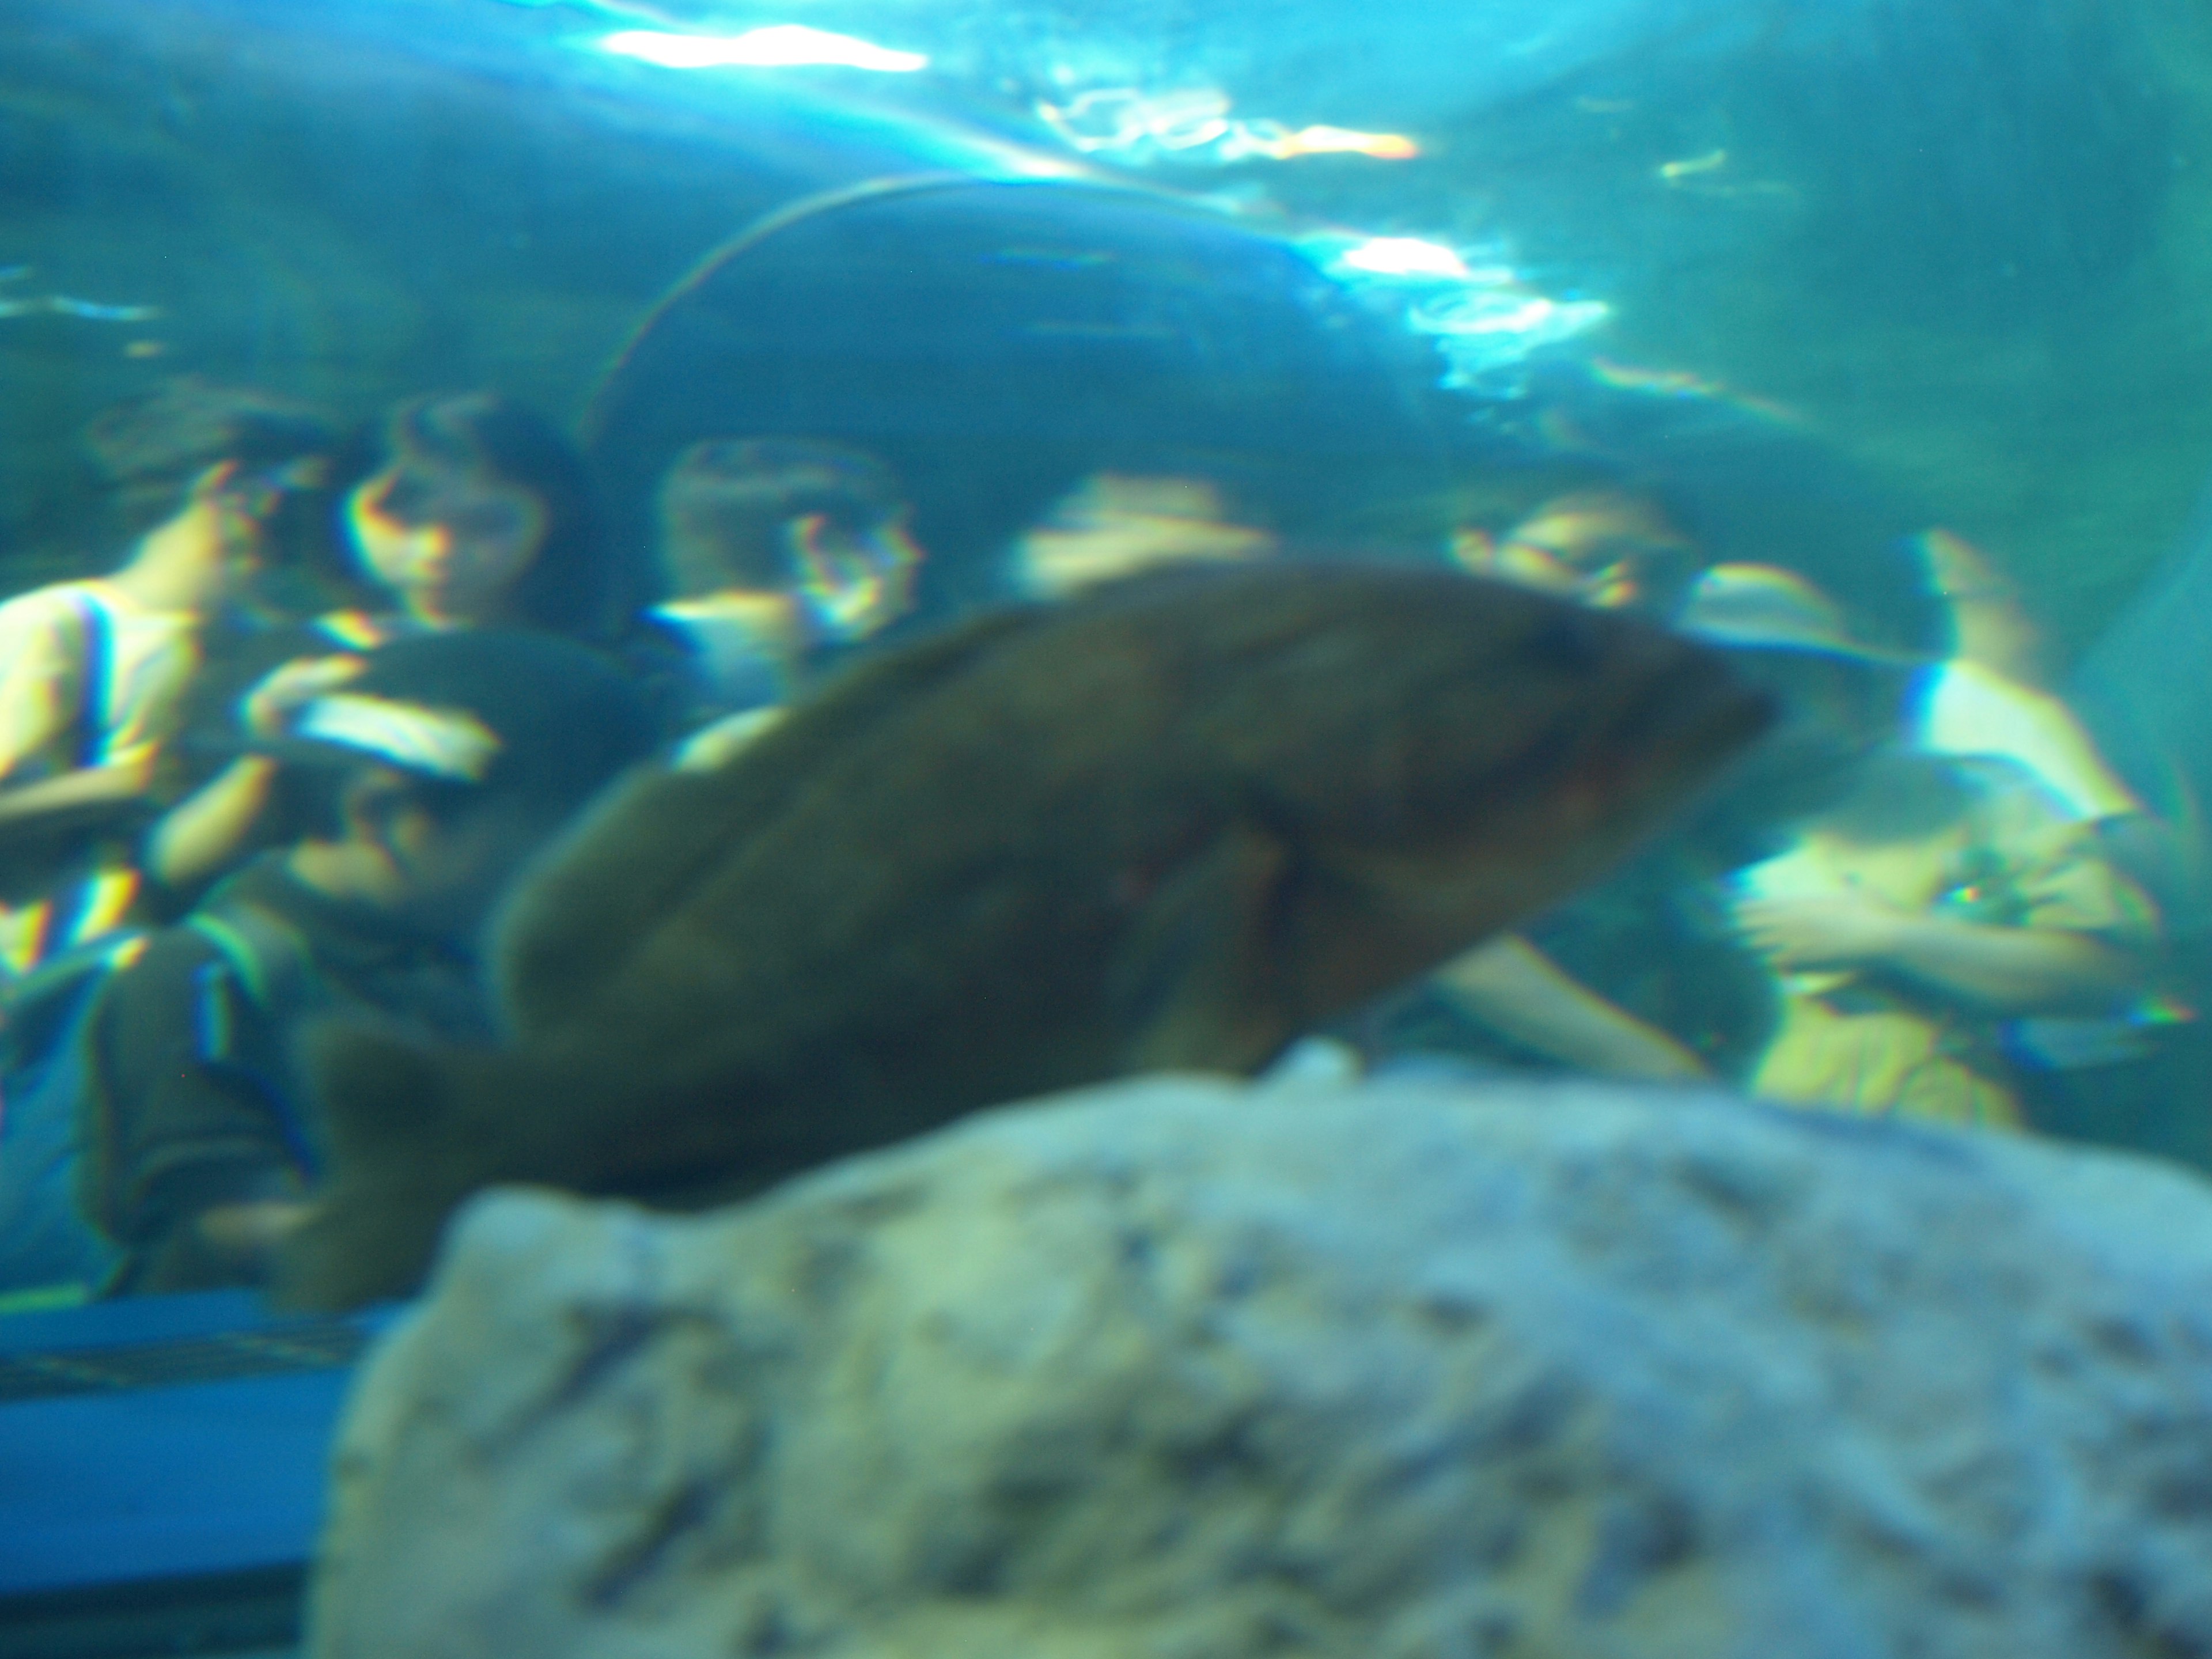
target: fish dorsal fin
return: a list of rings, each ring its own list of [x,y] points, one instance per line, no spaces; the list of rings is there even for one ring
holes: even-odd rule
[[[785,811],[809,779],[842,748],[900,715],[914,701],[956,677],[1010,635],[1035,623],[1041,612],[1018,607],[995,612],[855,668],[830,684],[748,747],[720,765],[697,772],[655,771],[621,786],[582,819],[519,886],[503,909],[492,952],[502,1008],[517,1036],[545,1031],[565,1022],[625,964],[633,949],[678,907],[697,882],[723,867],[733,851]]]
[[[577,823],[543,863],[532,869],[505,902],[498,920],[491,956],[501,1006],[516,1036],[544,1030],[566,1018],[623,960],[637,939],[678,897],[691,878],[708,829],[709,779],[696,774],[653,772],[621,784]]]

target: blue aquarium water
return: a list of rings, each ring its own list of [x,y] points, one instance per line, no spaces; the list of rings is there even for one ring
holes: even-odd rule
[[[360,1049],[296,1040],[335,1014],[445,1047],[514,1040],[684,878],[676,852],[597,848],[611,890],[668,878],[619,917],[517,875],[626,768],[735,769],[784,713],[882,664],[892,698],[978,613],[1071,603],[1153,568],[1342,561],[1504,581],[1700,639],[1781,710],[1770,735],[1583,890],[1312,1031],[1343,1064],[1479,1077],[1498,1066],[1718,1079],[1814,1109],[1927,1118],[2119,1146],[2212,1168],[2206,833],[2212,461],[2212,27],[2187,0],[15,0],[0,60],[0,1157],[36,1138],[40,1249],[0,1212],[0,1309],[50,1318],[268,1282],[345,1159],[325,1098],[410,1094]],[[0,1596],[242,1573],[255,1596],[298,1557],[343,1355],[316,1370],[18,1407],[18,1473],[82,1498],[30,1553],[0,1542]],[[265,1417],[271,1469],[231,1468],[277,1519],[120,1534],[136,1445],[180,1410],[207,1436]],[[1230,912],[1195,908],[1155,929],[1206,961]],[[1150,866],[1113,877],[1133,907],[1179,888]],[[985,799],[962,776],[939,780],[927,813]],[[799,799],[808,773],[787,757],[759,792]],[[496,920],[534,907],[540,931],[502,947]],[[690,1203],[699,1193],[663,1170],[636,1195]]]

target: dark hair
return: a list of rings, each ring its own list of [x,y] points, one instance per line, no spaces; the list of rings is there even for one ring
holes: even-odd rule
[[[84,446],[109,487],[123,533],[135,538],[181,511],[195,483],[211,467],[234,461],[243,469],[271,468],[331,449],[334,430],[319,410],[256,389],[218,386],[191,376],[170,380],[96,415],[84,430]]]
[[[794,520],[819,514],[847,532],[866,532],[896,516],[905,505],[896,479],[884,464],[855,448],[803,439],[704,440],[685,449],[664,477],[658,496],[664,560],[680,592],[694,593],[733,584],[758,587],[779,586],[791,579],[781,528]]]
[[[596,500],[584,465],[568,440],[544,418],[495,392],[420,396],[398,405],[383,423],[384,460],[479,472],[531,492],[545,508],[547,526],[541,548],[513,590],[511,605],[515,622],[558,633],[589,637],[606,629],[617,594],[618,574],[605,546]]]
[[[1968,760],[1957,757],[1893,747],[1873,752],[1859,763],[1849,792],[1823,814],[1824,826],[1844,839],[1866,846],[1925,838],[1960,820],[1997,781],[2011,775],[2033,785],[2033,775],[2002,758]]]
[[[460,714],[490,733],[497,745],[486,769],[475,781],[443,779],[410,765],[405,753],[380,748],[375,737],[316,735],[312,702],[303,718],[301,736],[277,741],[275,752],[313,767],[348,770],[363,763],[389,765],[416,776],[418,793],[433,813],[451,818],[492,800],[518,801],[557,813],[574,810],[656,747],[659,732],[643,694],[594,648],[548,634],[521,629],[470,629],[400,640],[371,652],[362,674],[337,689],[335,696],[365,697],[444,714]]]

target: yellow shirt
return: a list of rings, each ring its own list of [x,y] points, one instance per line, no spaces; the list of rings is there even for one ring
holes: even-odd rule
[[[1858,891],[1911,915],[1944,913],[1989,925],[2078,933],[2123,947],[2144,948],[2157,938],[2157,912],[2146,896],[2100,855],[2089,828],[2023,769],[2004,761],[1958,762],[1970,786],[1962,809],[1948,822],[1916,836],[1869,843],[1811,824],[1787,851],[1739,874],[1739,890],[1762,898],[1838,896]],[[1752,1092],[1772,1100],[2002,1127],[2018,1127],[2018,1106],[1985,1058],[1996,1019],[1878,976],[1847,969],[1784,973],[1782,1023],[1751,1079]]]

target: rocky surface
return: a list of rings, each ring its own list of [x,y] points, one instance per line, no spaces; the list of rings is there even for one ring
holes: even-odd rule
[[[908,1146],[838,1165],[737,1211],[682,1220],[530,1192],[487,1194],[465,1213],[428,1299],[380,1347],[349,1412],[307,1650],[321,1657],[817,1655],[836,1659],[1237,1659],[1261,1655],[1425,1659],[2174,1658],[2212,1653],[2212,1187],[2117,1156],[1586,1085],[1273,1084],[1161,1078],[986,1115]]]

